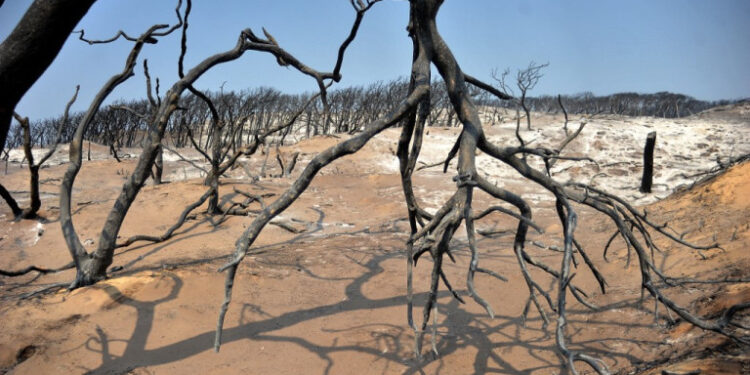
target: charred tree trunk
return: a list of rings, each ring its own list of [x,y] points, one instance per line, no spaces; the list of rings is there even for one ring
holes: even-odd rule
[[[650,132],[647,137],[647,138],[644,150],[644,166],[643,173],[640,190],[643,193],[650,193],[652,189],[653,171],[653,162],[654,152],[656,137],[656,132]]]
[[[61,182],[60,203],[60,219],[63,235],[76,267],[76,277],[70,287],[74,288],[91,285],[106,277],[106,270],[111,263],[112,257],[100,251],[94,253],[88,253],[84,247],[75,229],[72,219],[72,212],[71,208],[73,185],[82,165],[82,150],[84,134],[96,115],[101,105],[109,94],[120,84],[132,75],[136,60],[143,46],[145,36],[153,32],[153,28],[140,38],[131,51],[122,72],[113,76],[108,80],[95,97],[79,124],[69,146],[69,164]],[[127,211],[128,203],[124,208],[118,200],[114,209]],[[99,249],[103,245],[100,238]],[[127,183],[122,189],[127,188]],[[110,240],[114,242],[115,237]]]
[[[37,164],[35,162],[32,150],[32,145],[30,124],[28,118],[22,117],[15,113],[13,115],[19,123],[23,132],[23,144],[24,154],[29,166],[30,180],[30,206],[22,211],[21,216],[25,219],[32,219],[37,217],[37,213],[41,206],[41,202],[39,188],[39,170],[44,163],[53,155],[61,139],[62,131],[68,120],[70,108],[77,98],[79,87],[77,87],[75,93],[66,106],[63,116],[57,128],[57,134],[50,148],[41,158]]]
[[[209,162],[211,166],[204,181],[204,185],[211,187],[211,193],[208,199],[208,204],[207,213],[216,214],[220,213],[219,204],[219,178],[221,174],[219,170],[222,155],[223,123],[220,118],[217,110],[211,99],[203,93],[189,85],[189,91],[202,100],[208,107],[211,114],[210,127],[206,143],[206,149],[211,144],[211,155],[209,156],[207,152],[200,148],[200,138],[197,142],[193,141],[194,146]]]
[[[221,159],[224,134],[223,133],[224,123],[220,121],[216,121],[213,125],[212,139],[213,137],[211,160],[211,170],[207,176],[205,184],[214,189],[214,193],[210,196],[209,201],[208,212],[213,213],[219,213],[220,211],[218,205],[219,192],[218,191],[220,174],[219,170]]]
[[[30,126],[28,118],[22,118],[19,116],[15,116],[23,130],[23,148],[25,157],[28,162],[30,177],[30,197],[29,195],[30,203],[29,207],[23,210],[22,215],[23,219],[28,219],[35,218],[38,211],[41,206],[41,201],[39,195],[39,166],[35,164],[32,149],[32,144],[30,132]]]
[[[115,144],[110,144],[110,152],[112,155],[116,160],[119,164],[121,161],[121,160],[114,145]]]
[[[156,158],[154,164],[153,176],[154,184],[157,185],[162,184],[163,166],[163,147],[159,147],[158,149]]]
[[[568,128],[567,126],[569,121],[568,118],[568,114],[566,109],[562,102],[561,96],[562,95],[558,94],[557,99],[558,104],[562,111],[563,111],[564,117],[564,127],[563,127],[566,137],[568,134]]]
[[[24,210],[23,215],[23,219],[32,219],[37,217],[37,213],[41,206],[41,202],[39,188],[39,165],[32,165],[29,167],[30,173],[30,206]]]
[[[294,152],[296,153],[293,153],[289,162],[283,171],[283,177],[287,177],[290,176],[294,169],[299,155],[299,152]]]
[[[212,167],[204,181],[204,185],[208,186],[212,188],[212,192],[208,200],[208,205],[207,212],[213,214],[220,213],[219,206],[219,198],[218,189],[219,185],[218,164],[212,162]]]
[[[526,92],[522,90],[522,95],[520,100],[520,104],[525,113],[526,116],[527,130],[532,130],[531,125],[531,120],[530,111],[526,103]]]
[[[4,147],[7,134],[9,130],[13,112],[16,105],[25,93],[44,72],[56,57],[75,26],[87,12],[95,0],[36,0],[31,5],[9,36],[0,45],[0,87],[4,88],[0,92],[0,150]]]
[[[2,184],[0,184],[0,195],[5,201],[11,209],[12,212],[15,218],[21,217],[23,211],[18,205],[14,198],[12,196]]]
[[[312,113],[313,112],[309,111],[307,113],[306,123],[305,134],[305,138],[309,139],[311,136],[311,127],[312,117]]]
[[[153,131],[149,132],[145,145],[139,157],[137,165],[122,190],[110,212],[101,231],[99,244],[95,252],[91,256],[94,260],[94,264],[91,268],[96,276],[106,276],[106,270],[112,262],[116,245],[117,235],[128,211],[140,190],[144,185],[156,158],[170,117],[177,108],[180,95],[187,89],[204,73],[216,65],[236,59],[253,46],[246,42],[244,32],[233,49],[209,57],[201,62],[186,74],[169,89],[154,116],[155,122],[152,127]]]

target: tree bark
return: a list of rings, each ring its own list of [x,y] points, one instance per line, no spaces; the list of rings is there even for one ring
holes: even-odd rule
[[[37,217],[37,213],[41,206],[41,202],[39,190],[39,165],[32,165],[29,167],[30,173],[30,204],[29,208],[25,209],[23,213],[23,219],[32,219]]]

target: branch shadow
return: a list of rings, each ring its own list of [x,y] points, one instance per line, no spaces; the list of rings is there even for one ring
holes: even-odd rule
[[[173,285],[168,295],[153,301],[141,301],[133,299],[125,295],[116,287],[112,285],[104,285],[98,288],[107,293],[112,300],[121,305],[133,307],[136,311],[136,327],[129,339],[111,339],[99,325],[95,328],[96,335],[90,335],[84,344],[85,349],[100,354],[103,362],[98,370],[91,370],[79,367],[83,370],[88,370],[86,374],[102,373],[99,369],[115,367],[122,358],[131,358],[140,356],[146,346],[147,339],[153,327],[155,308],[160,304],[173,300],[177,298],[184,284],[182,279],[171,273],[165,273],[166,277],[172,280]],[[110,347],[113,342],[127,342],[124,353],[118,357],[110,353]]]
[[[561,360],[555,361],[557,351],[553,340],[548,332],[541,328],[542,324],[540,317],[529,317],[524,324],[521,316],[497,315],[493,321],[483,313],[473,313],[463,309],[448,291],[439,293],[439,308],[442,319],[438,327],[437,345],[439,357],[428,353],[416,359],[413,352],[414,335],[407,325],[396,325],[380,322],[337,329],[323,329],[324,333],[337,333],[378,326],[383,328],[369,340],[341,345],[335,337],[330,345],[323,345],[301,336],[293,336],[277,333],[285,328],[346,312],[365,311],[406,305],[406,295],[383,298],[369,298],[364,291],[365,285],[384,272],[383,262],[400,258],[403,254],[398,251],[384,251],[373,254],[367,261],[357,262],[362,268],[362,273],[355,276],[344,286],[345,299],[339,302],[291,311],[274,316],[254,304],[244,303],[237,326],[224,328],[223,345],[244,340],[289,343],[310,352],[325,362],[322,374],[329,374],[335,365],[333,355],[343,353],[362,353],[384,363],[383,373],[390,373],[397,369],[406,374],[423,374],[429,364],[431,373],[447,372],[443,362],[446,356],[467,349],[474,350],[473,373],[527,374],[537,371],[565,374],[570,373]],[[137,323],[121,357],[112,355],[108,349],[112,341],[99,326],[85,343],[85,348],[102,356],[102,362],[98,368],[88,370],[88,374],[119,373],[141,367],[173,363],[213,349],[214,330],[207,331],[159,348],[146,349],[146,339],[153,327],[155,305],[177,298],[183,283],[176,275],[168,274],[175,283],[169,296],[153,301],[136,301],[124,296],[113,286],[104,287],[109,295],[121,304],[134,307],[137,311]],[[609,348],[606,342],[623,339],[602,337],[595,340],[579,341],[571,339],[570,348],[613,359],[616,364],[637,362],[638,358],[620,350]],[[517,350],[522,350],[539,363],[533,367],[520,368],[512,363]],[[574,327],[592,323],[585,315],[588,311],[570,311],[569,324]],[[602,320],[593,324],[623,327],[629,324]],[[427,298],[427,292],[414,294],[415,306]],[[630,340],[635,345],[660,345],[660,342]],[[623,308],[623,302],[602,308]],[[253,321],[248,318],[249,313],[261,319]],[[646,326],[635,322],[632,327]]]

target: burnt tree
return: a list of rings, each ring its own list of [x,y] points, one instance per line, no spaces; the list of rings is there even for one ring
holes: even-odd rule
[[[520,97],[514,100],[523,110],[526,116],[527,130],[531,130],[530,106],[528,98],[528,91],[534,89],[543,75],[541,70],[548,66],[550,63],[538,64],[532,61],[526,69],[516,71],[515,84],[520,93]],[[513,93],[507,78],[511,71],[506,69],[501,75],[493,74],[493,76],[502,90]]]
[[[653,179],[653,165],[654,151],[656,139],[656,132],[650,132],[647,136],[646,142],[644,148],[644,163],[642,179],[640,189],[641,193],[650,193],[651,191]]]
[[[149,176],[158,154],[162,147],[162,141],[171,116],[179,107],[179,100],[184,91],[190,90],[194,82],[210,69],[220,64],[235,60],[249,50],[272,53],[280,61],[315,79],[319,86],[321,99],[326,104],[327,80],[339,81],[341,77],[339,72],[341,60],[333,72],[320,72],[309,67],[281,48],[270,34],[264,30],[265,39],[257,36],[249,28],[241,31],[234,48],[208,57],[187,72],[183,71],[183,61],[187,49],[185,31],[187,24],[184,20],[189,14],[192,2],[188,0],[185,9],[181,14],[182,0],[179,0],[175,11],[179,22],[171,26],[164,24],[154,25],[138,37],[133,37],[122,31],[115,36],[105,40],[90,40],[84,38],[84,32],[80,31],[80,39],[91,44],[112,42],[121,38],[134,43],[126,61],[125,66],[121,72],[111,77],[98,92],[79,124],[70,145],[70,163],[61,183],[60,206],[60,221],[66,244],[73,258],[77,272],[75,280],[71,283],[70,289],[90,285],[107,277],[107,271],[113,260],[117,236],[130,207]],[[120,84],[132,76],[137,59],[145,44],[155,44],[159,39],[181,28],[183,32],[178,68],[180,79],[167,91],[155,110],[135,168],[127,180],[109,213],[102,228],[96,249],[89,253],[82,244],[73,224],[71,209],[72,186],[82,165],[82,152],[83,136],[107,96]],[[378,0],[373,0],[357,11],[357,17],[350,34],[351,40],[355,36],[364,13]],[[234,163],[246,150],[238,150],[226,163]],[[349,37],[342,45],[339,51],[339,59],[343,59],[346,47],[350,41]]]
[[[0,87],[4,87],[0,92],[0,149],[4,147],[15,107],[26,92],[43,73],[55,58],[75,26],[87,12],[95,0],[35,0],[11,33],[0,45]]]
[[[117,86],[132,76],[136,61],[144,45],[156,43],[158,37],[168,35],[184,25],[180,10],[181,0],[176,9],[178,21],[175,25],[154,25],[138,37],[131,37],[121,31],[116,37],[103,41],[85,40],[90,43],[109,42],[116,40],[120,36],[134,43],[122,72],[115,75],[102,87],[79,124],[70,146],[70,163],[62,181],[60,200],[60,220],[66,243],[73,258],[77,272],[76,278],[70,286],[72,288],[89,285],[106,278],[108,268],[112,262],[118,233],[121,225],[132,203],[148,177],[161,148],[161,142],[171,115],[177,110],[180,97],[183,91],[208,70],[219,64],[237,59],[246,51],[252,49],[253,45],[247,42],[248,30],[241,32],[235,47],[227,51],[208,57],[190,70],[167,91],[155,111],[135,169],[124,185],[120,194],[109,213],[100,233],[97,247],[91,254],[84,248],[76,232],[72,221],[71,208],[72,186],[81,167],[83,135],[104,100]],[[185,52],[183,47],[180,62],[180,66]]]
[[[37,213],[41,206],[41,202],[39,188],[39,170],[42,166],[54,153],[61,139],[62,131],[67,124],[68,120],[70,107],[75,102],[79,89],[77,85],[75,93],[66,106],[63,117],[58,126],[57,134],[51,146],[38,162],[35,163],[32,148],[31,132],[29,119],[14,113],[14,116],[23,130],[23,146],[24,154],[28,164],[30,179],[29,186],[30,190],[29,195],[30,200],[29,207],[19,212],[13,208],[13,204],[6,198],[16,217],[21,217],[25,219],[32,219],[37,217]]]

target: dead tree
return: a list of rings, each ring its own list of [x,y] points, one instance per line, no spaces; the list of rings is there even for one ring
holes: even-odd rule
[[[133,71],[137,58],[145,43],[156,43],[158,37],[166,36],[184,25],[180,11],[181,0],[176,10],[179,23],[172,26],[166,25],[154,25],[138,37],[132,37],[121,31],[116,37],[103,41],[84,40],[90,43],[111,42],[121,36],[125,39],[134,43],[122,72],[114,76],[102,87],[79,124],[70,147],[70,164],[62,182],[60,204],[60,219],[66,243],[74,260],[77,271],[76,278],[69,287],[74,288],[92,284],[106,277],[107,269],[112,263],[118,233],[121,225],[132,203],[148,177],[161,146],[161,142],[170,117],[178,107],[179,98],[183,92],[208,70],[219,64],[237,59],[249,50],[257,48],[255,44],[249,41],[250,29],[241,32],[234,48],[208,57],[186,73],[166,92],[155,113],[144,145],[134,170],[124,185],[103,226],[96,249],[90,253],[84,248],[74,228],[71,213],[71,198],[72,186],[81,167],[81,148],[83,135],[101,104],[115,87],[133,75]],[[178,67],[182,70],[182,62],[187,48],[183,45]],[[185,12],[189,13],[190,1]]]
[[[32,149],[31,128],[28,117],[22,117],[16,113],[13,114],[23,131],[23,146],[24,154],[28,164],[30,178],[29,187],[29,207],[21,210],[8,192],[3,188],[4,193],[3,196],[11,208],[16,218],[33,219],[37,217],[37,213],[41,206],[41,202],[39,190],[39,171],[42,166],[54,153],[61,140],[62,131],[68,123],[69,112],[70,108],[77,98],[79,87],[78,85],[74,94],[67,104],[62,118],[58,125],[57,133],[55,138],[48,150],[37,163],[35,163]]]
[[[558,94],[557,98],[557,102],[559,106],[563,112],[564,116],[564,124],[563,128],[566,136],[568,135],[568,130],[567,126],[569,121],[568,117],[568,113],[565,107],[562,102],[562,98],[560,94]]]
[[[194,82],[206,72],[217,65],[237,59],[250,50],[272,53],[280,61],[315,79],[319,86],[321,99],[325,101],[327,85],[324,80],[338,81],[341,77],[337,69],[329,73],[321,73],[305,65],[279,46],[271,35],[264,30],[266,39],[257,37],[249,28],[241,32],[234,48],[208,57],[187,72],[183,68],[184,57],[187,50],[185,31],[186,24],[180,11],[183,1],[179,1],[176,10],[178,22],[172,26],[161,24],[153,26],[138,37],[132,37],[122,31],[112,38],[105,40],[90,40],[84,38],[84,32],[80,31],[80,39],[90,43],[108,43],[121,38],[134,43],[122,72],[115,75],[103,86],[92,102],[77,128],[73,139],[70,144],[70,163],[62,181],[60,199],[60,220],[64,237],[77,271],[75,280],[71,283],[70,289],[93,284],[106,277],[108,267],[112,264],[117,235],[130,207],[149,175],[160,148],[170,117],[178,108],[180,96],[192,86]],[[81,167],[83,135],[106,97],[120,84],[132,76],[136,61],[144,45],[156,43],[159,37],[170,34],[179,28],[183,29],[181,52],[178,62],[179,79],[165,94],[156,111],[137,163],[110,211],[100,233],[96,249],[89,253],[83,246],[72,222],[71,205],[72,186]],[[374,0],[367,7],[358,10],[358,20],[370,6],[380,0]],[[187,20],[192,2],[188,0],[184,13]],[[237,152],[229,161],[234,162],[243,153]],[[348,41],[340,49],[341,59]],[[358,21],[350,34],[356,35]]]
[[[528,91],[532,90],[537,85],[539,80],[543,77],[541,70],[549,65],[549,63],[539,65],[532,61],[526,69],[516,71],[515,84],[520,93],[520,98],[517,99],[517,103],[523,110],[526,116],[527,130],[531,130],[531,121],[529,104],[527,98]],[[493,73],[493,76],[503,91],[512,92],[506,80],[511,71],[506,69],[499,77]]]
[[[546,323],[550,321],[547,314],[551,310],[556,316],[554,333],[558,349],[572,373],[577,373],[574,362],[583,362],[600,374],[609,374],[603,360],[568,348],[567,316],[566,309],[568,296],[572,296],[587,306],[592,306],[572,280],[570,265],[575,253],[584,259],[586,266],[599,282],[601,289],[605,292],[606,280],[574,234],[578,221],[575,205],[588,206],[604,214],[616,224],[618,233],[635,252],[638,258],[642,289],[652,296],[657,304],[662,304],[682,318],[701,328],[711,330],[743,342],[743,326],[731,320],[737,312],[750,308],[750,303],[733,306],[718,318],[700,318],[674,302],[657,287],[656,280],[669,280],[650,259],[649,252],[657,247],[651,236],[652,231],[662,234],[677,242],[698,250],[713,248],[716,244],[705,246],[691,245],[667,232],[664,225],[652,222],[645,214],[618,197],[585,184],[557,181],[543,171],[535,169],[527,161],[527,157],[545,160],[560,158],[555,150],[509,145],[502,146],[491,143],[484,135],[478,112],[469,95],[467,83],[482,87],[477,81],[464,74],[445,42],[437,31],[436,17],[443,0],[411,0],[408,30],[414,45],[414,50],[409,93],[394,111],[364,126],[361,133],[326,150],[315,156],[287,191],[257,216],[238,240],[231,260],[220,269],[226,272],[225,299],[220,310],[214,348],[219,350],[224,318],[230,303],[237,269],[262,230],[270,221],[293,203],[309,185],[319,170],[338,158],[358,151],[374,136],[389,126],[405,120],[398,146],[402,182],[412,235],[407,243],[407,320],[415,334],[415,353],[421,354],[421,343],[431,317],[436,322],[438,289],[441,283],[462,303],[462,297],[453,290],[443,269],[443,257],[453,258],[450,241],[461,224],[465,224],[471,256],[467,272],[468,294],[493,317],[493,309],[474,287],[474,279],[477,273],[503,279],[502,275],[480,266],[474,223],[486,213],[476,214],[472,208],[474,190],[478,188],[498,200],[512,204],[519,212],[496,208],[518,221],[513,250],[529,290],[529,305],[534,305]],[[446,163],[457,156],[456,192],[435,212],[430,214],[420,207],[412,189],[411,175],[421,148],[425,121],[429,117],[431,64],[435,66],[445,82],[451,104],[463,128],[454,148],[449,153]],[[517,194],[499,187],[482,177],[477,170],[474,156],[478,150],[510,166],[524,178],[539,185],[554,195],[558,216],[563,228],[563,254],[558,268],[554,268],[530,256],[524,248],[529,228],[542,229],[532,221],[532,207]],[[413,300],[412,269],[421,256],[432,257],[432,272],[428,298],[423,310],[422,324],[418,327],[413,320]],[[529,272],[532,267],[543,271],[557,281],[557,298],[553,298]],[[432,325],[432,349],[436,352],[436,326]]]
[[[106,277],[106,270],[112,262],[117,234],[129,208],[146,179],[156,155],[160,141],[159,132],[151,132],[151,142],[145,145],[137,166],[125,184],[121,193],[109,214],[100,234],[97,249],[90,254],[84,247],[73,225],[71,209],[72,189],[73,184],[82,164],[82,152],[83,136],[106,97],[120,84],[132,76],[137,59],[145,43],[156,43],[156,37],[169,34],[183,23],[180,17],[180,22],[171,28],[167,25],[154,25],[137,38],[132,38],[121,32],[125,39],[134,41],[134,45],[129,54],[123,71],[111,77],[98,92],[78,126],[70,145],[69,165],[61,183],[60,206],[60,221],[66,244],[75,263],[76,277],[69,288],[75,288],[92,284]],[[175,110],[181,86],[178,86],[174,93],[168,93],[167,98],[158,115],[159,125],[166,122],[171,114]],[[196,72],[195,80],[200,74]]]
[[[226,171],[233,167],[240,157],[245,157],[253,155],[259,147],[263,145],[268,137],[273,134],[291,128],[312,102],[318,98],[319,94],[311,96],[301,107],[286,120],[264,129],[256,129],[250,142],[242,148],[229,155],[237,138],[233,134],[226,138],[223,133],[226,122],[220,117],[212,100],[208,96],[195,89],[196,96],[202,99],[210,109],[211,115],[210,130],[212,137],[211,150],[210,154],[200,146],[200,142],[195,139],[189,130],[188,136],[193,146],[209,163],[211,167],[206,173],[204,184],[212,190],[207,211],[212,214],[227,213],[245,215],[246,211],[220,208],[218,203],[219,191],[219,179]],[[240,118],[236,130],[240,129],[247,118]],[[295,163],[290,163],[292,169]]]
[[[526,115],[527,130],[531,130],[530,110],[526,102],[527,92],[535,87],[541,77],[542,77],[541,70],[549,65],[548,63],[540,65],[538,65],[532,61],[526,69],[518,71],[516,77],[516,83],[521,95],[519,102]]]
[[[283,161],[281,152],[277,146],[276,153],[276,158],[279,165],[280,169],[279,177],[286,177],[290,176],[293,171],[295,167],[300,153],[298,152],[294,152],[289,159],[289,162],[285,165]]]

